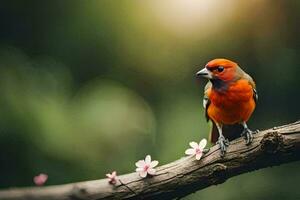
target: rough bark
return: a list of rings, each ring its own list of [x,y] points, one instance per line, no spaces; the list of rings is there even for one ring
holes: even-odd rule
[[[132,173],[119,176],[119,180],[116,186],[109,185],[107,179],[105,179],[53,186],[10,189],[0,191],[0,199],[11,200],[21,199],[28,200],[84,200],[139,199],[168,199],[179,198],[207,187],[225,182],[229,178],[247,172],[263,168],[290,162],[300,160],[300,120],[294,123],[258,132],[255,136],[252,144],[247,147],[242,137],[230,142],[230,145],[224,157],[220,157],[219,149],[217,145],[213,146],[207,154],[199,161],[192,157],[185,157],[173,162],[157,168],[157,173],[154,177],[140,178],[137,173]]]

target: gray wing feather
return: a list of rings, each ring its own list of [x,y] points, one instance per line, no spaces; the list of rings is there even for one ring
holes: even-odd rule
[[[250,85],[252,86],[253,90],[253,97],[255,101],[256,104],[258,100],[258,93],[257,95],[256,85],[251,76],[246,73],[244,73],[244,78],[248,80]]]
[[[210,119],[207,112],[208,108],[210,104],[211,103],[207,93],[208,91],[212,86],[211,82],[208,82],[205,87],[204,91],[203,106],[205,110],[205,116],[207,121],[211,120]]]

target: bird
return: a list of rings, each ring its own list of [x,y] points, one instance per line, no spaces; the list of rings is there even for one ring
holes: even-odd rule
[[[240,136],[245,137],[246,145],[250,145],[253,140],[253,134],[257,131],[251,131],[248,127],[247,122],[251,116],[257,104],[258,96],[255,83],[251,76],[241,69],[241,68],[236,62],[223,58],[217,58],[208,62],[203,69],[196,73],[197,77],[202,77],[208,79],[208,81],[204,89],[203,106],[205,110],[205,114],[207,121],[212,121],[212,126],[209,138],[210,142],[218,144],[220,148],[221,156],[224,156],[229,145],[229,139],[232,140]]]

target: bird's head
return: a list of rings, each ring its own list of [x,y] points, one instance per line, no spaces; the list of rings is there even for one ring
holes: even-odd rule
[[[239,68],[238,64],[234,62],[227,59],[225,59],[218,58],[210,61],[206,64],[204,68],[196,73],[197,76],[206,78],[212,80],[220,80],[225,82],[228,81],[234,80],[238,74],[240,68]]]

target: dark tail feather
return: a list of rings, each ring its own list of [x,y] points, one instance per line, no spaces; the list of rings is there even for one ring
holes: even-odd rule
[[[223,129],[222,127],[224,137],[230,141],[235,139],[239,137],[240,137],[241,134],[243,130],[243,126],[239,124],[235,124],[233,125],[223,125]],[[209,139],[211,141],[209,142],[215,143],[217,142],[219,135],[218,130],[215,123],[213,122],[212,121],[212,126]]]

